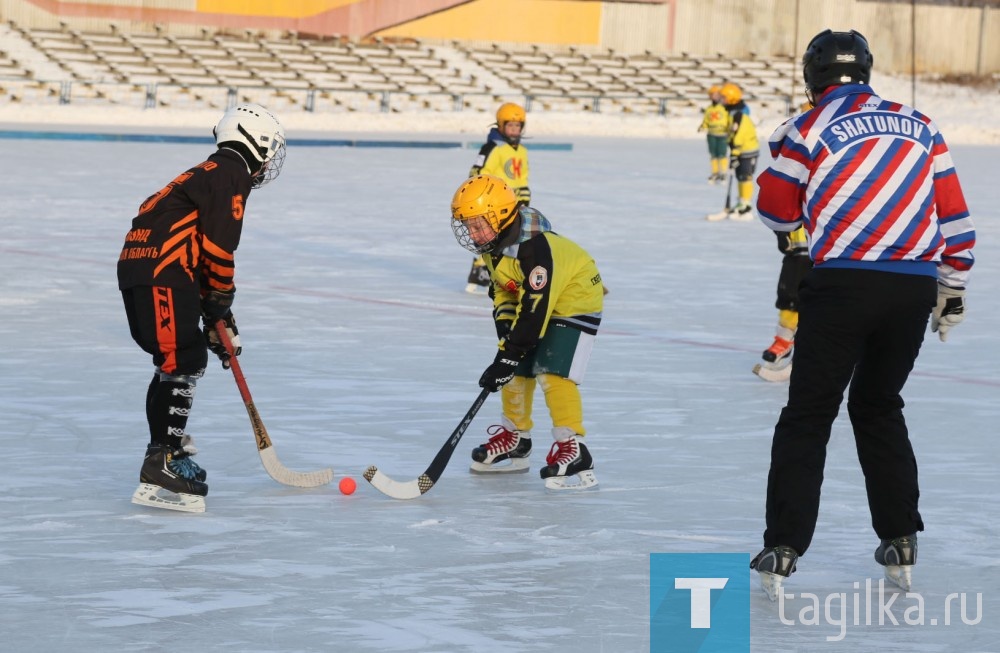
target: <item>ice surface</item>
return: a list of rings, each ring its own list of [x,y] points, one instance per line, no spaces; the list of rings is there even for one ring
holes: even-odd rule
[[[490,397],[437,486],[409,503],[387,499],[360,480],[371,463],[398,479],[420,474],[478,393],[476,380],[496,348],[486,299],[462,292],[471,256],[456,244],[448,224],[448,203],[470,163],[472,151],[306,148],[290,151],[282,178],[250,196],[237,263],[237,302],[248,384],[282,462],[299,471],[329,466],[362,482],[354,496],[342,496],[334,485],[307,491],[277,485],[263,472],[234,379],[215,363],[200,383],[190,424],[209,475],[208,512],[194,516],[129,504],[147,438],[142,406],[152,364],[130,339],[115,280],[115,262],[128,224],[140,201],[208,153],[202,146],[0,140],[6,166],[0,178],[0,403],[3,436],[0,508],[0,633],[3,651],[568,651],[618,653],[648,651],[650,552],[755,552],[760,548],[771,431],[787,389],[760,381],[749,370],[772,338],[774,289],[780,263],[772,234],[758,223],[706,223],[703,215],[722,206],[724,188],[705,185],[707,154],[703,140],[574,138],[574,151],[532,154],[534,205],[595,256],[611,293],[582,395],[600,490],[571,495],[546,493],[536,473],[547,447],[548,418],[540,394],[536,399],[536,449],[530,474],[488,477],[468,473],[468,452],[499,417],[499,398]],[[996,562],[1000,331],[996,165],[1000,148],[959,145],[952,149],[980,233],[966,319],[945,344],[929,337],[903,397],[920,468],[925,523],[915,583],[936,626],[901,623],[913,600],[900,595],[890,610],[901,625],[849,625],[841,642],[836,625],[787,625],[757,586],[751,600],[753,651],[997,651],[1000,640],[1000,564]],[[785,590],[826,596],[879,577],[863,484],[845,415],[834,425],[816,541]],[[983,595],[982,621],[965,626],[954,603],[949,627],[943,625],[945,596],[968,592],[968,620],[975,620],[975,593]],[[805,606],[797,598],[785,607],[789,619]]]

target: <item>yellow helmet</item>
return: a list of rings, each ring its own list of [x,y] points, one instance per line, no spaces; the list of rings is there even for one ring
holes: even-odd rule
[[[459,244],[473,253],[482,254],[491,251],[498,242],[501,232],[513,222],[517,215],[518,201],[516,193],[499,178],[488,175],[480,175],[464,181],[454,195],[451,206],[452,220],[452,229]]]
[[[742,98],[742,93],[740,87],[733,83],[727,83],[722,86],[720,91],[726,104],[731,105],[738,103]]]
[[[514,103],[505,103],[498,108],[496,115],[496,121],[498,127],[502,133],[505,124],[509,122],[520,122],[523,128],[526,122],[526,113],[523,107]]]
[[[708,91],[708,95],[710,99],[716,94],[721,92],[722,86],[718,85],[712,85]]]

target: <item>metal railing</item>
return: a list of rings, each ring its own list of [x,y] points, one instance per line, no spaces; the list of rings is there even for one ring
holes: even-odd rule
[[[672,106],[698,107],[703,103],[701,95],[696,98],[680,94],[615,93],[611,94],[588,93],[584,94],[517,92],[501,94],[488,92],[410,92],[399,90],[324,87],[298,88],[256,85],[246,86],[223,86],[207,84],[141,83],[94,81],[50,81],[0,77],[0,84],[8,94],[26,103],[32,94],[36,103],[46,103],[55,98],[59,105],[82,104],[109,104],[154,110],[159,107],[202,105],[215,108],[229,108],[245,101],[300,106],[305,112],[317,112],[325,109],[384,113],[421,110],[458,112],[478,108],[491,112],[499,99],[510,101],[520,96],[527,111],[580,111],[598,113],[617,110],[648,115],[667,116]],[[791,99],[788,95],[756,96],[748,91],[747,100],[782,105],[786,113],[792,107]]]

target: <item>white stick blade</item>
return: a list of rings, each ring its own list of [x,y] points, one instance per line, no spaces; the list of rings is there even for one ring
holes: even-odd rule
[[[328,484],[333,480],[333,470],[329,468],[308,472],[298,472],[285,467],[278,458],[272,446],[259,451],[263,466],[272,479],[282,484],[297,487],[316,487]]]
[[[366,480],[380,492],[394,499],[407,500],[418,498],[434,484],[424,474],[418,479],[406,482],[396,481],[379,471],[376,466],[369,466],[363,475]]]

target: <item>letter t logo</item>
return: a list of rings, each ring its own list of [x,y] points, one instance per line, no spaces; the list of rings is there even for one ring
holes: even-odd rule
[[[690,627],[695,628],[707,629],[711,627],[711,589],[724,589],[729,578],[675,578],[674,589],[691,589],[691,599],[690,606],[691,610]]]

